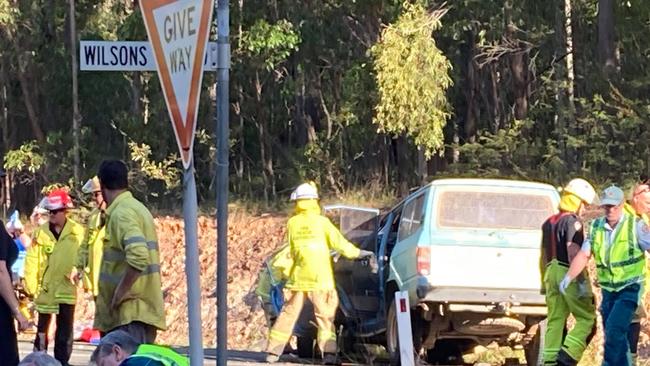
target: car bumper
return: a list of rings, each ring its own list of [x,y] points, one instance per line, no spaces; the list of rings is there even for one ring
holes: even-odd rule
[[[462,287],[436,287],[429,284],[419,284],[416,291],[417,297],[419,302],[427,302],[444,303],[449,304],[448,309],[455,312],[460,311],[485,312],[509,312],[523,314],[546,315],[546,309],[545,296],[540,294],[538,290],[514,289],[491,289]]]

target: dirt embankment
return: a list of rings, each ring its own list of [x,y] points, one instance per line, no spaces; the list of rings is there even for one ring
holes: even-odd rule
[[[286,217],[278,215],[257,216],[235,213],[229,216],[228,245],[228,346],[232,349],[260,349],[264,346],[267,330],[262,311],[254,307],[255,301],[254,286],[263,261],[284,239]],[[158,342],[173,345],[188,345],[187,290],[185,271],[184,225],[182,219],[170,217],[157,217],[156,222],[158,231],[161,260],[161,269],[168,330],[159,334]],[[217,315],[216,300],[216,224],[213,217],[200,217],[198,230],[200,258],[202,323],[204,344],[208,348],[216,345],[216,319]],[[77,311],[76,321],[81,322],[92,320],[94,310],[91,303],[80,299]]]

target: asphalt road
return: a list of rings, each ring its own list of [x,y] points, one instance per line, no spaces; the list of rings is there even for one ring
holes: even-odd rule
[[[264,360],[265,355],[259,352],[239,351],[229,351],[228,360],[228,365],[238,366],[247,365],[265,364]],[[88,343],[74,343],[73,353],[70,364],[74,366],[85,366],[89,364],[90,357],[95,347]],[[282,360],[285,361],[291,361],[274,364],[279,366],[320,364],[319,361],[310,362],[309,360],[305,360],[291,359],[290,357]],[[205,360],[204,365],[212,366],[216,366],[216,349],[205,349]],[[33,347],[32,342],[23,341],[19,341],[19,347],[21,358],[25,356],[31,352]],[[182,353],[186,353],[188,348],[180,348],[176,350]],[[53,349],[53,344],[51,344],[50,355]],[[346,363],[346,365],[355,365],[351,363]]]

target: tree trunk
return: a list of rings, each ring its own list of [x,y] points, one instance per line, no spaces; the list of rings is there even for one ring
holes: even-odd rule
[[[574,170],[577,165],[576,155],[576,151],[567,145],[566,135],[571,135],[576,129],[575,120],[574,87],[574,75],[573,52],[572,31],[571,18],[572,10],[570,0],[556,0],[555,45],[555,58],[560,59],[564,54],[566,56],[563,61],[557,64],[555,73],[556,81],[556,111],[555,120],[560,152],[566,164],[567,171]]]
[[[526,118],[528,110],[528,57],[526,50],[521,49],[510,53],[508,58],[510,71],[512,79],[512,89],[514,93],[514,118],[518,120],[522,120]],[[506,1],[504,8],[506,23],[506,37],[511,43],[519,48],[523,46],[515,34],[516,28],[512,18],[512,1]]]
[[[428,177],[428,160],[425,155],[424,149],[423,147],[419,147],[417,152],[418,164],[418,176],[420,185],[423,185],[427,183]]]
[[[466,103],[464,130],[465,140],[468,142],[472,143],[476,140],[477,124],[476,86],[476,76],[477,72],[476,63],[474,59],[475,55],[475,37],[473,31],[468,31],[467,34],[466,46],[467,48],[465,60],[465,68],[466,74],[464,91]]]
[[[43,143],[45,142],[45,136],[40,126],[40,123],[37,112],[35,108],[33,96],[30,91],[29,82],[26,73],[27,61],[25,60],[26,54],[19,55],[17,74],[23,96],[24,103],[27,111],[31,129],[34,136],[38,142]],[[16,51],[21,52],[17,46]]]
[[[598,55],[602,72],[607,79],[618,73],[619,69],[618,55],[615,36],[614,0],[598,0]]]
[[[73,121],[73,161],[74,159],[73,174],[75,183],[80,183],[80,127],[81,117],[79,109],[77,69],[77,61],[76,48],[77,39],[75,15],[75,0],[69,0],[70,10],[69,18],[70,20],[70,45],[72,72],[72,83]]]

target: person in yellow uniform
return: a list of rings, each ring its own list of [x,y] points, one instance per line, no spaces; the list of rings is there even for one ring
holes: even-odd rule
[[[291,196],[291,200],[296,202],[295,215],[287,222],[287,235],[293,261],[286,287],[290,293],[289,297],[270,332],[266,361],[270,363],[277,362],[292,334],[294,326],[307,299],[312,302],[318,330],[317,340],[325,364],[338,364],[336,336],[333,323],[338,305],[338,298],[335,287],[330,251],[334,250],[349,259],[369,257],[374,254],[369,251],[361,250],[345,239],[338,229],[333,225],[329,219],[321,215],[318,192],[313,183],[304,183],[297,187]]]
[[[98,294],[98,286],[105,233],[105,212],[106,206],[101,191],[99,180],[96,176],[88,180],[82,188],[83,193],[92,194],[96,206],[90,214],[88,220],[86,227],[86,235],[79,249],[76,265],[72,276],[75,281],[83,280],[84,290],[91,292],[95,299]]]
[[[580,250],[584,240],[584,231],[581,217],[587,204],[593,204],[597,195],[592,185],[583,179],[577,178],[570,181],[563,189],[558,212],[547,219],[542,226],[542,263],[541,272],[544,283],[546,302],[548,309],[547,324],[544,347],[542,355],[544,365],[572,366],[577,365],[596,331],[596,311],[594,298],[590,285],[590,280],[587,271],[581,273],[580,280],[568,287],[565,293],[560,292],[558,286],[563,279],[576,255]],[[572,314],[576,324],[566,333],[568,316]]]
[[[154,343],[158,330],[166,330],[161,280],[158,244],[155,223],[149,210],[128,191],[128,170],[123,162],[116,160],[106,160],[100,166],[98,174],[102,193],[107,205],[105,235],[102,262],[99,277],[94,326],[103,335],[114,330],[124,330],[142,343]]]
[[[67,277],[75,263],[78,249],[84,234],[83,226],[68,218],[68,210],[74,206],[68,193],[62,189],[56,189],[47,196],[45,207],[49,212],[49,222],[40,227],[36,236],[33,241],[33,248],[37,254],[37,263],[39,267],[37,271],[27,272],[31,275],[37,274],[38,278],[27,280],[36,284],[35,303],[38,314],[37,334],[34,343],[34,351],[47,351],[48,345],[47,335],[53,314],[56,314],[56,323],[54,357],[63,365],[68,365],[72,353],[74,313],[76,301],[76,287]]]
[[[625,204],[624,209],[626,213],[643,221],[646,225],[650,225],[650,219],[647,214],[650,209],[650,187],[647,182],[636,184],[632,189],[629,202]],[[640,295],[639,305],[631,323],[628,338],[631,356],[633,365],[636,365],[638,360],[637,352],[641,329],[641,320],[646,317],[645,306],[645,298],[648,288],[648,282],[650,277],[647,277]]]

